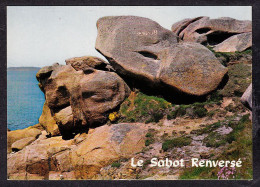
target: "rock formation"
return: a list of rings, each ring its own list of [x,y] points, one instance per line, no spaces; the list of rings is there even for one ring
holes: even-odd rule
[[[8,131],[7,134],[7,151],[9,154],[12,150],[11,151],[12,144],[19,140],[30,137],[32,137],[36,139],[40,134],[41,136],[41,130],[40,130],[32,127],[28,127],[28,128],[20,130],[12,131]]]
[[[181,93],[197,96],[202,96],[207,94],[217,88],[227,71],[220,63],[211,51],[199,44],[193,43],[178,43],[178,37],[172,32],[162,27],[157,23],[149,19],[140,17],[130,16],[119,16],[115,17],[106,17],[100,18],[97,22],[98,34],[96,42],[96,49],[108,59],[110,63],[119,75],[137,83],[143,82],[143,85],[150,86],[154,88],[159,86],[161,87],[166,86],[174,90],[170,94]]]
[[[59,129],[57,123],[51,113],[50,109],[45,101],[42,111],[42,113],[39,119],[39,123],[50,136],[55,136],[60,135]]]
[[[243,50],[252,46],[252,41],[251,43],[250,35],[252,31],[252,22],[247,20],[243,21],[227,17],[224,17],[216,19],[211,19],[208,17],[198,17],[191,19],[185,19],[176,23],[172,25],[172,31],[182,40],[186,42],[195,42],[200,43],[205,45],[209,44],[210,45],[217,45],[223,42],[222,47],[217,47],[218,51],[225,52],[233,52],[235,48],[239,51]],[[226,47],[222,49],[223,45],[231,45],[229,51]],[[235,40],[239,42],[239,44],[235,44]],[[248,33],[244,35],[238,35],[244,33]],[[234,45],[239,45],[235,47]],[[232,37],[234,38],[229,38]]]
[[[109,65],[109,64],[103,60],[97,57],[88,56],[84,56],[82,57],[76,57],[65,60],[65,61],[67,65],[70,64],[74,69],[78,71],[78,70],[82,70],[86,67],[89,67],[100,70],[108,71],[107,65],[108,67]]]
[[[237,52],[235,51],[241,52],[247,49],[252,47],[252,32],[247,32],[249,33],[244,33],[235,35],[225,40],[221,43],[217,45],[213,48],[214,51],[219,52]]]
[[[46,102],[46,112],[49,117],[50,115],[47,107],[49,107],[51,114],[53,117],[54,121],[50,118],[52,125],[45,125],[47,132],[51,133],[55,127],[54,120],[56,122],[62,135],[70,134],[87,130],[88,128],[96,125],[100,125],[106,122],[108,114],[119,106],[129,94],[130,90],[123,80],[116,74],[112,72],[97,70],[85,65],[82,70],[77,71],[70,65],[63,66],[61,65],[55,65],[50,67],[44,67],[38,72],[37,77],[40,83],[40,86],[45,94]],[[39,121],[44,124],[43,119]],[[49,126],[51,130],[48,129]]]
[[[89,179],[100,172],[98,171],[104,166],[120,159],[121,158],[130,158],[135,153],[141,151],[144,146],[147,129],[144,124],[139,123],[137,124],[126,124],[115,124],[112,126],[105,125],[97,128],[88,134],[81,134],[70,140],[63,140],[60,136],[48,138],[43,136],[39,138],[31,144],[27,146],[20,151],[16,153],[9,155],[8,160],[8,178],[11,179],[21,180],[30,179],[61,179],[61,175],[66,179]]]

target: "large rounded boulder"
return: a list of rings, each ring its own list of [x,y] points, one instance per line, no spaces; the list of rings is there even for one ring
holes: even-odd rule
[[[228,70],[221,64],[211,51],[199,44],[187,43],[178,43],[178,37],[172,32],[162,27],[157,23],[149,19],[140,17],[130,16],[116,16],[114,17],[106,17],[100,18],[97,22],[98,35],[96,42],[96,49],[107,58],[110,63],[119,75],[126,78],[132,82],[138,83],[143,82],[143,86],[148,86],[153,88],[160,87],[168,87],[171,89],[166,89],[169,94],[179,93],[183,93],[188,95],[201,96],[205,95],[217,88]],[[165,93],[165,89],[156,89],[160,91]]]

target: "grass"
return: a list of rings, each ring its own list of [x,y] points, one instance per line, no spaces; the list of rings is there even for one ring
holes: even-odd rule
[[[222,126],[221,122],[220,121],[215,123],[214,123],[210,125],[207,125],[205,128],[194,130],[191,131],[191,134],[195,134],[200,135],[207,133],[209,133],[213,131]]]
[[[147,159],[149,160],[145,160],[142,167],[143,170],[146,169],[149,164],[151,164],[151,160]]]
[[[222,137],[219,133],[215,132],[210,132],[210,133],[203,141],[206,145],[208,147],[218,147],[222,145],[226,144],[226,140],[224,139],[222,139]]]
[[[180,179],[200,179],[201,175],[205,173],[211,173],[212,169],[213,168],[205,167],[192,167],[194,168],[189,168],[185,169],[185,170],[182,174],[181,176],[180,174]],[[213,179],[217,179],[217,177],[214,177],[212,178],[208,176],[204,176],[206,177],[202,179],[209,179],[207,178]]]
[[[160,119],[162,119],[165,114],[165,110],[171,107],[173,105],[162,98],[161,98],[153,96],[149,96],[144,94],[140,92],[137,92],[133,94],[132,98],[128,99],[124,102],[122,104],[119,111],[121,116],[123,116],[123,117],[120,122],[143,122],[147,123],[154,122],[158,123]]]
[[[192,139],[189,137],[181,136],[183,137],[178,137],[173,139],[165,140],[162,145],[162,150],[165,151],[166,151],[173,148],[177,147],[181,147],[189,145],[191,143]]]
[[[220,92],[221,95],[225,97],[241,97],[249,85],[252,81],[252,71],[251,67],[245,64],[239,63],[241,64],[235,64],[231,66],[228,67],[228,73],[229,79],[227,83],[224,87]]]
[[[218,91],[214,91],[211,95],[209,95],[206,101],[201,103],[197,102],[192,104],[186,105],[175,105],[169,102],[162,98],[153,96],[149,96],[139,91],[135,91],[137,92],[132,92],[128,99],[127,99],[121,104],[118,116],[120,116],[119,122],[137,122],[154,123],[152,122],[158,123],[166,115],[168,120],[174,119],[178,117],[187,116],[191,118],[200,118],[204,117],[208,115],[208,112],[204,105],[213,104],[221,104],[221,101],[223,98]]]
[[[113,162],[111,165],[111,167],[114,167],[119,168],[121,164],[119,163],[121,162],[116,161],[118,162]]]
[[[195,108],[194,112],[195,116],[198,116],[199,118],[204,117],[207,115],[207,109],[206,109],[203,107],[197,107],[199,108]]]
[[[205,117],[207,114],[207,109],[204,108],[204,106],[206,103],[207,102],[199,103],[198,102],[188,105],[181,105],[173,110],[171,110],[167,115],[167,119],[169,120],[177,118],[175,117],[180,117],[186,115],[192,118],[198,118]],[[187,111],[190,110],[190,112]]]
[[[217,58],[221,59],[222,63],[222,65],[227,66],[227,63],[231,61],[238,61],[238,60],[246,55],[252,55],[252,49],[248,49],[244,51],[240,52],[239,51],[233,52],[217,52],[213,50],[213,47],[207,46],[207,48],[213,52]]]
[[[177,117],[184,116],[186,113],[186,108],[188,108],[188,106],[186,105],[182,105],[176,108],[177,109],[172,110],[167,114],[167,118],[168,120],[175,119]]]
[[[145,142],[145,146],[149,146],[151,144],[155,142],[155,138],[154,138],[156,131],[153,129],[149,129],[146,135],[145,136],[146,138]]]

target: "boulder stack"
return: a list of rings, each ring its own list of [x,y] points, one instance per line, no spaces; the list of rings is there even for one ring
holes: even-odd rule
[[[88,66],[81,70],[76,71],[71,65],[56,65],[51,67],[45,67],[38,72],[37,76],[45,96],[47,106],[43,106],[50,109],[50,112],[46,111],[43,115],[47,113],[53,117],[54,121],[48,118],[49,122],[51,120],[52,125],[45,125],[48,132],[56,134],[55,121],[58,126],[59,130],[62,135],[70,135],[77,132],[86,131],[89,127],[98,126],[106,122],[108,114],[119,106],[130,93],[130,90],[123,80],[114,72],[103,71],[94,69]],[[44,76],[42,73],[44,69],[50,69],[49,73],[44,72]],[[44,124],[45,117],[41,116],[40,121]]]
[[[217,88],[228,70],[221,64],[211,51],[199,44],[195,43],[178,43],[178,38],[176,34],[162,27],[157,23],[149,19],[140,17],[130,16],[117,16],[113,17],[106,17],[100,18],[97,22],[98,34],[96,42],[96,49],[107,58],[110,63],[119,75],[137,83],[143,82],[143,85],[149,86],[153,88],[160,87],[161,92],[166,92],[161,87],[166,87],[173,90],[170,94],[180,93],[196,96],[202,96],[207,94]]]

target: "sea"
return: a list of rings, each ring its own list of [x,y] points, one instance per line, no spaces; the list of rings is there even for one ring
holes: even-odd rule
[[[43,92],[39,88],[37,79],[36,78],[36,74],[40,68],[28,67],[11,67],[7,69],[7,121],[8,129],[12,130],[23,129],[27,127],[32,126],[38,123],[38,120],[42,112],[43,105],[45,100]]]

